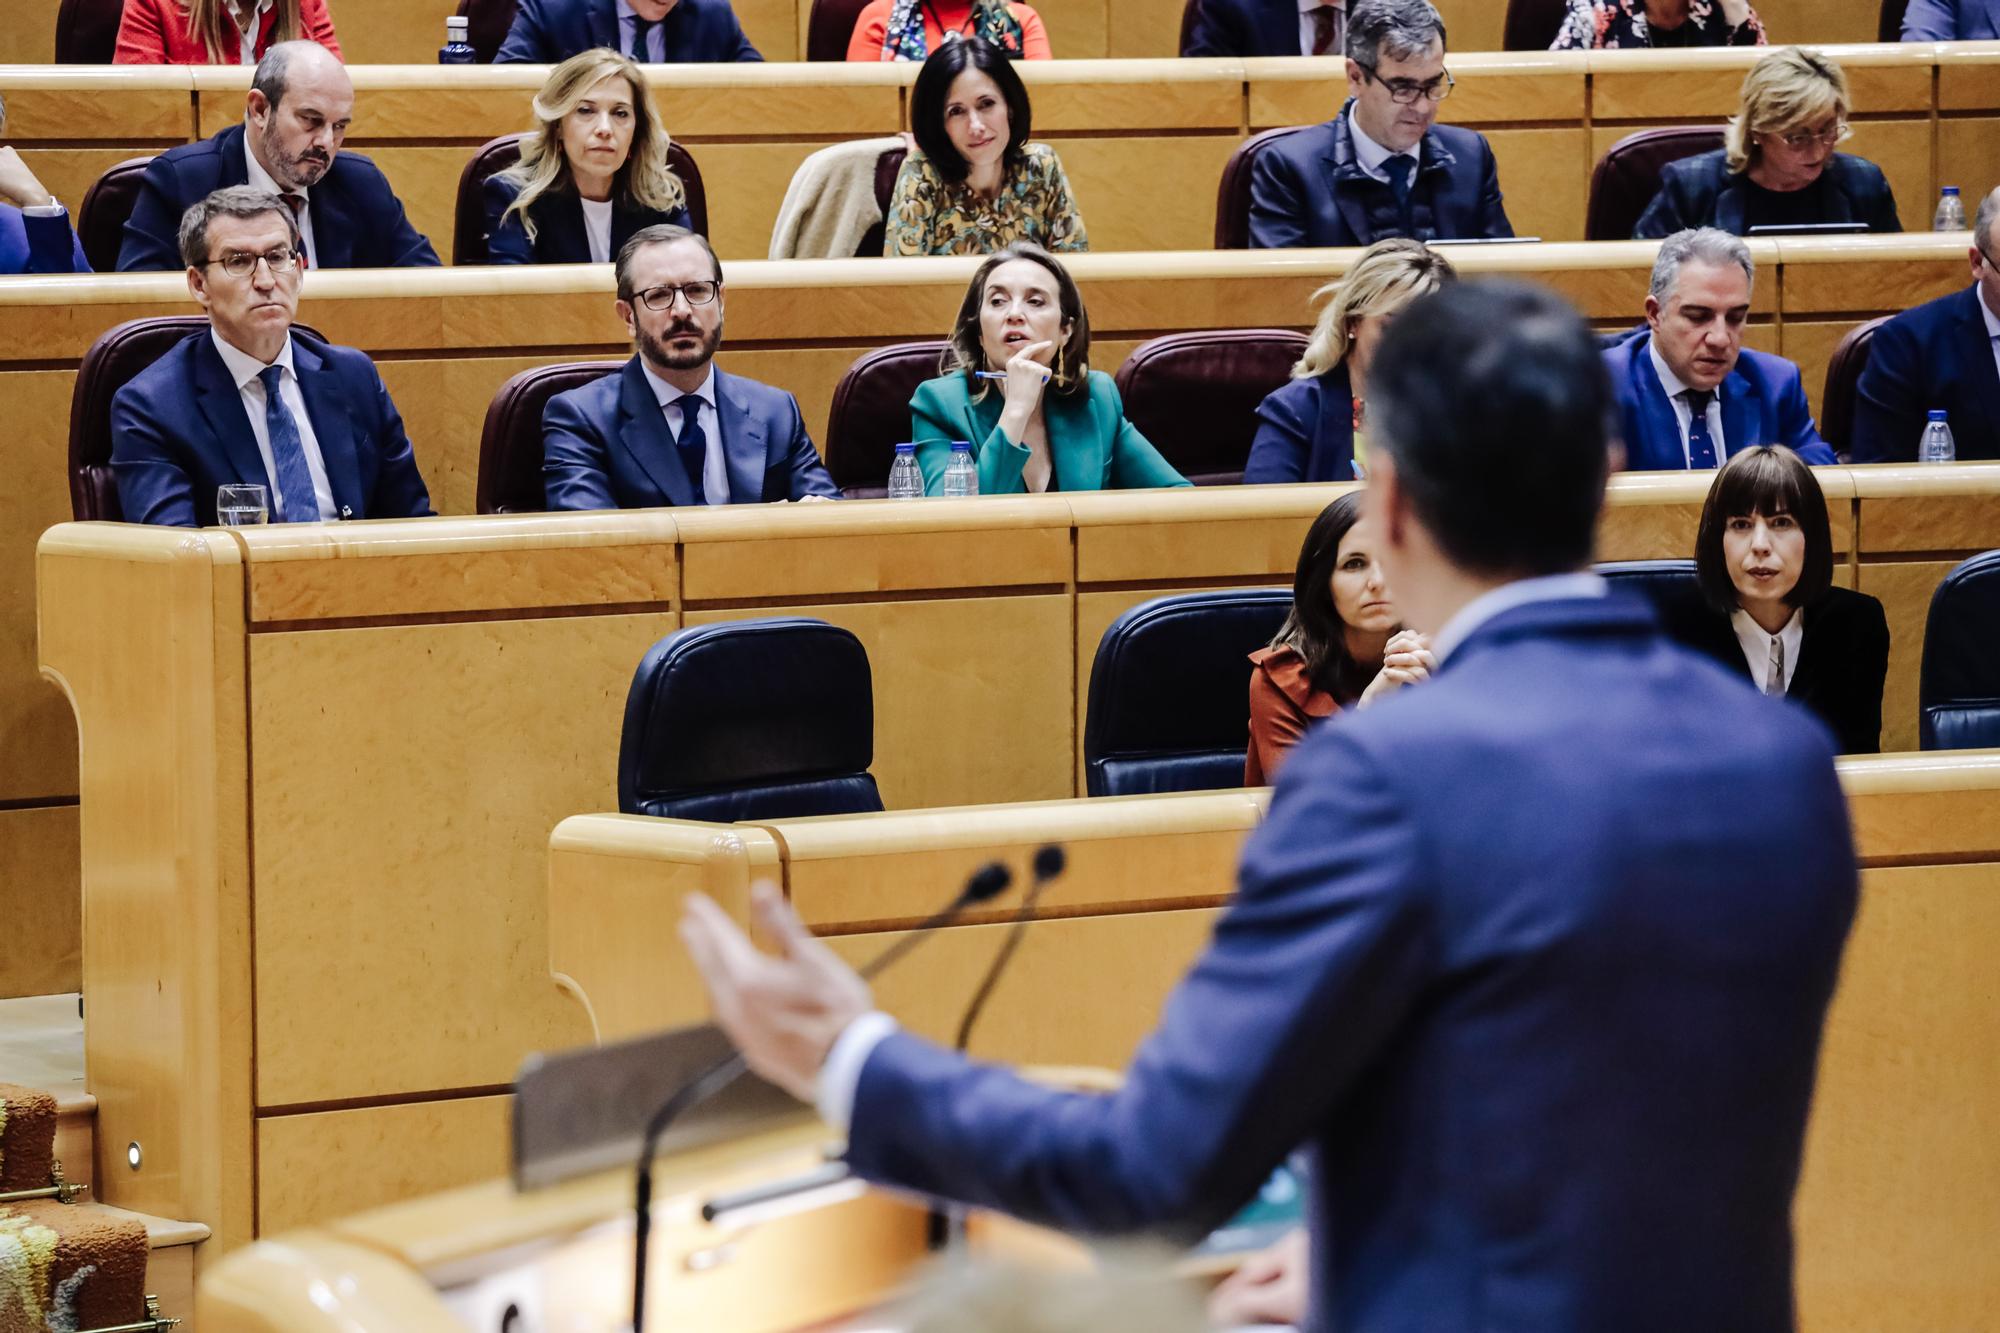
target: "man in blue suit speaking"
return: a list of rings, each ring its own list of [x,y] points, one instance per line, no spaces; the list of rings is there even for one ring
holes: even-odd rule
[[[1412,304],[1385,336],[1370,374],[1371,470],[1365,528],[1407,624],[1430,634],[1437,663],[1429,683],[1309,733],[1283,771],[1265,823],[1245,844],[1236,897],[1113,1094],[1058,1092],[936,1047],[872,1010],[866,986],[800,924],[772,885],[758,886],[753,907],[777,954],[762,953],[706,898],[692,898],[682,928],[721,1024],[757,1072],[817,1104],[861,1176],[1082,1231],[1160,1230],[1193,1237],[1232,1214],[1295,1146],[1310,1148],[1313,1330],[1786,1330],[1793,1328],[1791,1211],[1824,1016],[1857,897],[1857,869],[1829,734],[1815,721],[1671,642],[1646,606],[1587,572],[1608,469],[1611,399],[1594,338],[1558,297],[1524,285],[1459,283]]]
[[[793,394],[721,371],[712,364],[725,326],[722,266],[704,237],[681,227],[661,224],[642,229],[629,239],[615,260],[619,310],[637,351],[622,370],[551,399],[543,412],[546,505],[553,511],[839,498],[840,493],[818,457]]]
[[[728,0],[519,0],[510,29],[495,57],[495,63],[558,63],[594,46],[614,49],[641,63],[712,63],[762,61],[762,57],[746,37]]]
[[[1786,445],[1811,465],[1833,464],[1836,455],[1816,430],[1797,365],[1783,358],[1742,348],[1742,335],[1752,298],[1755,265],[1744,241],[1714,228],[1683,230],[1661,241],[1645,305],[1647,329],[1603,351],[1621,415],[1626,470],[1714,470],[1730,455],[1755,445]]]

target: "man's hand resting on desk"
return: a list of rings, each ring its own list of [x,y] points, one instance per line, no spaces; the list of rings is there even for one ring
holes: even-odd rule
[[[760,881],[751,888],[751,910],[759,928],[780,950],[776,956],[762,952],[712,900],[698,893],[689,896],[679,931],[702,976],[717,1023],[740,1050],[752,1071],[810,1103],[814,1097],[816,1079],[832,1045],[849,1023],[872,1009],[869,987],[858,974],[808,931],[774,884]]]
[[[1208,1304],[1208,1320],[1219,1328],[1258,1324],[1299,1325],[1305,1320],[1308,1292],[1309,1265],[1307,1232],[1298,1226],[1259,1254],[1252,1255],[1211,1293]]]

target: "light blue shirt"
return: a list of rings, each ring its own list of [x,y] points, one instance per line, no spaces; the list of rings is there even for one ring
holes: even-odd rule
[[[654,24],[648,38],[647,49],[643,54],[632,50],[639,18],[627,0],[617,0],[617,10],[620,33],[620,47],[640,63],[662,63],[664,59],[664,33],[660,22]]]

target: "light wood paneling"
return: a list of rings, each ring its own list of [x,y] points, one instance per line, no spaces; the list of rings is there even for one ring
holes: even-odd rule
[[[329,15],[334,24],[347,62],[355,65],[378,64],[422,64],[434,62],[445,35],[445,18],[457,10],[452,0],[327,0]]]
[[[1883,171],[1894,195],[1904,227],[1914,232],[1928,229],[1938,195],[1932,165],[1933,127],[1928,120],[1917,119],[1857,120],[1852,138],[1840,149],[1876,163]]]
[[[1948,118],[1939,122],[1937,137],[1937,186],[1957,185],[1965,202],[1968,222],[1972,219],[1981,195],[2000,183],[2000,118],[1988,117]],[[1912,208],[1904,223],[1911,228],[1927,226],[1934,211],[1935,197],[1926,201],[1921,213]]]
[[[511,1096],[491,1096],[260,1118],[257,1127],[259,1158],[258,1220],[260,1234],[270,1234],[491,1178],[507,1171]]]
[[[1114,58],[1163,58],[1176,56],[1185,0],[1109,0],[1107,55]],[[1067,42],[1056,42],[1052,32],[1052,41],[1057,58],[1068,58],[1072,53]],[[1045,14],[1045,23],[1053,21]],[[1083,54],[1080,44],[1076,54]]]
[[[1862,502],[1860,539],[1862,554],[1973,552],[1990,548],[2000,527],[2000,462],[1966,462],[1947,467],[1861,467],[1849,471]]]
[[[1881,562],[1864,560],[1860,566],[1857,590],[1879,599],[1883,605],[1890,633],[1889,665],[1882,705],[1883,728],[1882,743],[1885,751],[1916,749],[1918,742],[1917,707],[1919,669],[1930,598],[1938,583],[1958,561]]]
[[[1487,134],[1499,166],[1499,178],[1508,218],[1516,235],[1558,239],[1581,237],[1584,232],[1588,190],[1577,188],[1577,181],[1588,182],[1591,160],[1588,153],[1589,137],[1583,129],[1558,129],[1496,129]]]
[[[65,458],[72,373],[61,371],[26,371],[0,374],[0,403],[5,403],[10,448],[39,455],[56,466],[15,466],[0,492],[0,609],[0,679],[10,683],[0,690],[0,749],[7,757],[0,765],[0,803],[69,796],[77,792],[75,719],[60,692],[36,673],[33,551],[42,529],[69,515],[68,470],[56,461]]]
[[[80,855],[77,806],[0,809],[0,921],[6,922],[6,947],[0,951],[0,998],[60,994],[81,989]]]
[[[1111,138],[1046,136],[1058,150],[1094,251],[1204,250],[1213,243],[1215,184],[1239,139],[1232,133],[1219,135],[1141,136]],[[1180,178],[1190,184],[1173,207],[1163,207],[1153,187],[1163,178]]]

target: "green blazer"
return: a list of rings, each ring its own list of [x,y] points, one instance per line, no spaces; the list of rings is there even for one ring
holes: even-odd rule
[[[1120,396],[1110,376],[1092,370],[1086,393],[1067,397],[1044,391],[1043,410],[1054,468],[1054,488],[1065,492],[1190,485],[1125,417]],[[911,398],[912,436],[928,494],[939,495],[953,440],[972,440],[981,494],[1024,493],[1023,469],[1031,454],[1025,446],[1008,438],[997,425],[1005,399],[997,383],[979,400],[973,402],[969,379],[960,371],[922,383]]]

